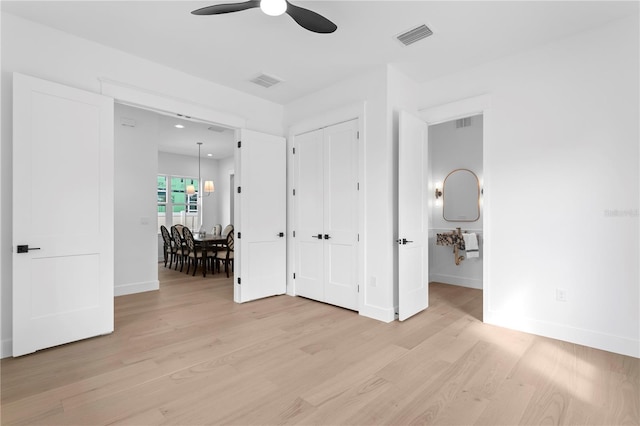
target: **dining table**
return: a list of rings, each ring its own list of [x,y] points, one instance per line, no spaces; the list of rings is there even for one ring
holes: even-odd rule
[[[204,234],[197,233],[193,233],[193,239],[197,245],[208,246],[225,246],[226,244],[227,237],[223,235],[217,234],[212,234],[208,233]]]
[[[226,251],[227,237],[224,235],[208,233],[204,234],[196,232],[192,233],[194,242],[196,246],[198,251],[202,251],[207,257],[211,255],[215,252]],[[215,271],[213,263],[211,266],[212,270]]]

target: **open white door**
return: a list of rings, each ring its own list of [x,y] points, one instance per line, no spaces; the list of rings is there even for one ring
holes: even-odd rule
[[[427,202],[427,159],[428,152],[427,145],[428,129],[427,124],[420,119],[401,110],[399,118],[399,183],[398,242],[399,246],[398,309],[399,319],[402,321],[427,308],[428,304],[428,225]]]
[[[13,74],[13,351],[13,356],[23,355],[41,349],[112,332],[114,325],[113,307],[114,287],[114,247],[113,176],[114,172],[113,113],[113,99],[20,74]]]
[[[284,138],[242,129],[240,133],[239,152],[236,165],[235,183],[237,187],[236,194],[236,205],[239,212],[239,221],[235,227],[236,263],[234,295],[235,301],[240,303],[275,295],[284,294],[286,289],[286,142]]]

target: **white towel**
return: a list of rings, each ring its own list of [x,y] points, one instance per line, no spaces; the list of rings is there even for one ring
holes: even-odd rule
[[[478,238],[476,233],[463,233],[463,237],[465,245],[466,251],[466,258],[479,258]]]

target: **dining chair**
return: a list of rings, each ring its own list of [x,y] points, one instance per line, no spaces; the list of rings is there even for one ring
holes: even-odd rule
[[[227,278],[229,277],[229,265],[231,265],[231,269],[233,272],[234,264],[234,231],[232,230],[227,234],[226,243],[226,254],[224,259],[219,259],[224,262],[225,266],[225,270]]]
[[[167,267],[167,262],[169,262],[169,267],[170,269],[174,260],[175,260],[177,265],[177,260],[178,248],[175,243],[169,232],[165,226],[161,224],[161,232],[163,239],[164,244],[163,248],[164,260],[164,267]]]
[[[176,225],[171,227],[171,233],[173,237],[174,243],[176,247],[176,261],[175,270],[177,270],[178,264],[178,260],[180,260],[180,272],[182,272],[186,253],[186,249],[182,234]]]
[[[206,277],[207,261],[207,251],[205,246],[196,244],[191,231],[186,226],[182,229],[187,251],[186,256],[188,263],[187,274],[189,273],[192,262],[193,264],[193,272],[192,276],[195,276],[199,262],[200,263],[203,271],[203,277]]]
[[[224,230],[223,230],[221,235],[223,236],[227,236],[228,234],[234,230],[234,228],[232,224],[227,224],[229,225],[225,226]]]

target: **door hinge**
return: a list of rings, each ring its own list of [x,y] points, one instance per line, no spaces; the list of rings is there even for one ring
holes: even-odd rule
[[[293,275],[293,279],[296,279],[296,274],[294,271]]]
[[[359,232],[357,235],[357,241],[359,242],[360,241],[359,238]]]
[[[293,147],[293,153],[295,156],[296,151],[295,147]]]
[[[238,186],[237,191],[237,193],[241,193],[241,188],[242,187]]]
[[[237,236],[239,240],[241,237],[241,232],[238,232]]]
[[[241,279],[239,276],[237,279],[237,282],[240,286],[241,284]]]
[[[297,195],[296,194],[296,190],[294,188],[293,190],[293,196]]]
[[[357,189],[359,192],[360,189],[359,182],[357,182]]]
[[[357,291],[359,294],[359,285],[357,285]]]
[[[360,140],[360,133],[361,132],[357,131],[357,136],[356,134],[358,140],[359,138]]]
[[[237,147],[240,148],[241,148],[241,141],[238,141],[237,143]]]
[[[293,234],[294,239],[296,235],[296,231],[294,229]]]

